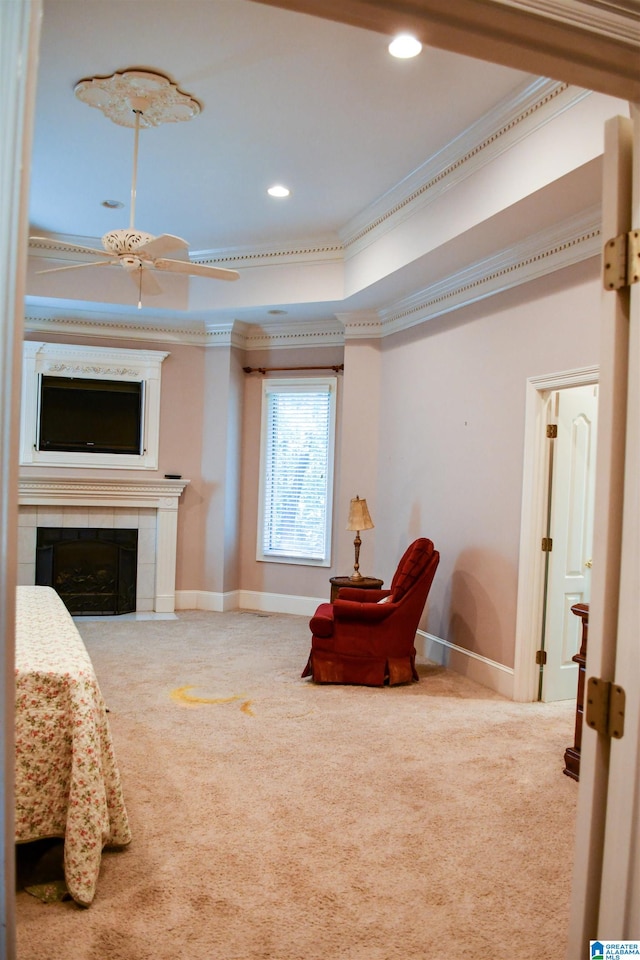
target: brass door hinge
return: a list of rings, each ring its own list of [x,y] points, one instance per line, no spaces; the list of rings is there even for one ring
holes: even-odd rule
[[[537,665],[546,665],[547,661],[547,652],[542,649],[538,649],[536,653],[535,661]]]
[[[546,438],[553,439],[557,438],[557,433],[558,429],[557,424],[548,424],[546,428]]]
[[[634,230],[611,239],[605,244],[604,253],[603,283],[606,290],[618,290],[636,283],[640,282],[640,230]]]
[[[553,547],[553,542],[552,538],[543,537],[541,543],[541,550],[544,552],[551,552]]]
[[[624,733],[624,723],[626,695],[624,689],[620,686],[596,677],[592,677],[588,679],[586,695],[586,709],[585,713],[587,725],[606,737],[621,739]]]

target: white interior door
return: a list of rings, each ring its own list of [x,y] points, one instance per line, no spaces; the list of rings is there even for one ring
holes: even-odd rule
[[[640,645],[638,638],[640,619],[640,283],[636,282],[627,290],[629,318],[628,393],[626,427],[624,497],[617,638],[613,682],[625,689],[626,702],[623,738],[611,740],[601,891],[598,921],[598,938],[640,940]],[[640,232],[640,105],[633,109],[633,159],[631,227]]]
[[[571,610],[573,604],[590,601],[598,405],[597,384],[558,391],[553,398],[557,435],[554,441],[549,534],[552,540],[547,580],[544,643],[547,660],[542,673],[541,699],[545,702],[575,698],[577,691],[577,665],[572,658],[578,653],[581,643],[582,622]]]
[[[624,738],[614,741],[585,725],[582,739],[577,824],[567,960],[580,960],[589,955],[589,940],[640,939],[640,660],[638,648],[638,622],[640,595],[640,284],[604,294],[601,331],[598,460],[596,475],[593,582],[591,595],[586,675],[622,685],[627,694]],[[603,189],[603,238],[607,240],[640,227],[640,111],[632,106],[632,120],[618,117],[606,123]]]

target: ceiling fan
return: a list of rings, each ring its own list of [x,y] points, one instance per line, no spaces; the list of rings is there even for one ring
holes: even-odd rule
[[[73,250],[102,255],[107,254],[106,259],[37,271],[43,274],[93,267],[119,265],[126,271],[136,285],[139,294],[138,307],[141,307],[142,295],[156,295],[162,293],[162,288],[154,276],[153,271],[183,274],[231,281],[239,278],[239,273],[235,270],[190,262],[188,255],[188,243],[184,239],[168,234],[157,236],[139,230],[134,226],[138,151],[140,124],[146,110],[154,106],[153,96],[128,96],[128,103],[134,116],[134,147],[129,228],[109,231],[101,239],[103,250],[77,244],[64,243],[65,250]],[[115,75],[139,86],[153,79],[153,83],[159,85],[166,78],[139,71],[130,71],[125,74]],[[32,236],[29,241],[59,249],[60,242],[51,238]],[[117,122],[131,126],[130,115],[127,121],[112,117]],[[101,103],[93,101],[92,105],[103,107]]]

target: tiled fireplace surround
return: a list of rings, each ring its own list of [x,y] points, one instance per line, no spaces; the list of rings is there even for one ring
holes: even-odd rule
[[[33,584],[35,580],[36,531],[38,527],[102,528],[113,529],[138,529],[138,555],[136,612],[172,613],[175,607],[176,544],[178,501],[188,481],[160,479],[149,480],[79,479],[28,478],[20,480],[19,501],[18,583]]]

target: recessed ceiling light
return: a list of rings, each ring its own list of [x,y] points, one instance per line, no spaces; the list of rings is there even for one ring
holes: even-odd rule
[[[120,201],[116,200],[105,200],[100,204],[104,207],[108,209],[120,209],[124,207],[124,203]]]
[[[407,34],[400,34],[390,43],[388,49],[390,54],[396,58],[407,59],[417,56],[421,52],[422,48],[421,42],[411,35]]]
[[[283,185],[275,185],[269,188],[268,188],[267,192],[270,196],[278,198],[284,198],[290,196],[290,190]]]

